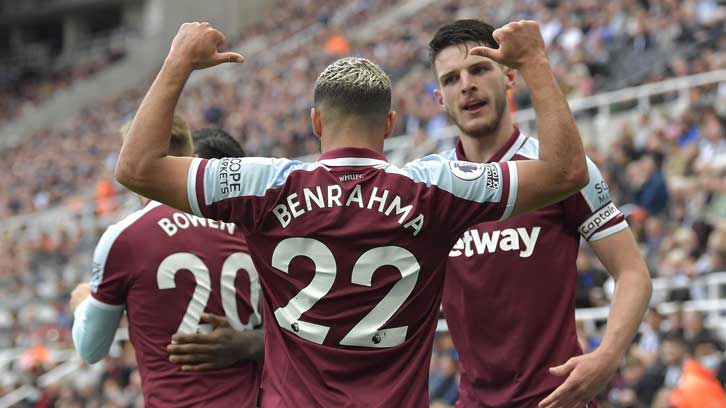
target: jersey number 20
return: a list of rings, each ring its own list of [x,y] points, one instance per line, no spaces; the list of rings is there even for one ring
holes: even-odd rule
[[[251,329],[260,324],[260,315],[257,309],[260,289],[257,271],[248,254],[238,252],[230,255],[223,264],[221,275],[221,298],[226,317],[232,327],[239,331]],[[193,294],[181,323],[178,328],[177,333],[195,333],[199,326],[200,317],[207,305],[211,290],[210,273],[208,268],[198,256],[187,252],[180,252],[168,256],[162,261],[157,270],[157,282],[159,289],[175,289],[175,274],[181,270],[189,270],[194,276],[196,284]],[[239,269],[244,269],[248,274],[250,282],[250,301],[253,311],[246,325],[240,322],[238,313],[236,297],[236,290],[234,283]]]

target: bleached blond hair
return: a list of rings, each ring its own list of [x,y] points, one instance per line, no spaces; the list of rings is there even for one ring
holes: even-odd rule
[[[354,57],[347,57],[338,60],[329,65],[319,76],[315,85],[314,98],[315,108],[325,110],[332,110],[343,114],[366,115],[387,115],[391,108],[391,83],[389,77],[378,65],[367,59]]]

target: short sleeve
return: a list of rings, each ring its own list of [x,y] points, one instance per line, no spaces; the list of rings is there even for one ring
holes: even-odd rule
[[[234,223],[248,230],[253,229],[257,220],[267,212],[266,197],[271,191],[282,188],[291,171],[318,166],[285,159],[262,158],[194,159],[189,169],[187,187],[189,204],[194,214],[203,217]]]
[[[134,255],[123,236],[123,229],[117,225],[113,225],[106,230],[96,247],[93,255],[91,279],[90,284],[92,291],[92,295],[95,299],[108,305],[121,306],[125,305],[130,280],[130,276],[133,272],[132,260]]]
[[[488,221],[501,221],[511,216],[516,200],[518,184],[517,168],[515,162],[489,163],[475,163],[463,161],[449,160],[439,155],[432,155],[411,163],[403,168],[417,181],[424,182],[436,190],[436,204],[441,214],[445,214],[446,224],[457,230],[462,230],[472,225]]]
[[[598,168],[591,160],[587,158],[589,177],[589,183],[581,190],[564,201],[566,219],[568,224],[577,231],[586,241],[593,241],[605,238],[629,227],[622,213],[612,201],[607,184]]]

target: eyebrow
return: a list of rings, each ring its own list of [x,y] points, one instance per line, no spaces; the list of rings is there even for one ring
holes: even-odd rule
[[[484,60],[472,64],[465,67],[466,70],[479,67],[491,68],[492,64],[492,62],[488,60]],[[442,74],[439,77],[439,81],[443,82],[444,80],[453,75],[454,75],[457,70],[449,70],[451,71],[446,71]]]

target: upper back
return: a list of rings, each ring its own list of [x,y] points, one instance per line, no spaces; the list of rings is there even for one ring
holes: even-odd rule
[[[299,401],[325,406],[341,404],[340,395],[360,395],[355,389],[378,389],[377,393],[366,392],[362,404],[374,405],[386,399],[390,403],[413,401],[417,404],[425,397],[426,372],[443,280],[441,266],[450,247],[465,227],[482,220],[505,218],[511,210],[509,165],[460,163],[453,165],[436,155],[398,168],[369,153],[343,152],[339,156],[308,164],[280,159],[233,159],[194,162],[190,175],[190,205],[200,215],[236,222],[248,234],[252,253],[258,266],[265,298],[266,330],[268,349],[265,390],[269,398],[294,398],[281,392],[284,382],[298,381],[317,392],[295,396]]]
[[[250,329],[262,323],[257,308],[259,296],[259,282],[243,236],[235,225],[196,217],[152,201],[146,207],[107,229],[94,252],[93,275],[91,284],[94,298],[106,304],[125,305],[128,314],[130,339],[135,349],[146,393],[150,386],[156,389],[151,398],[179,397],[164,392],[198,380],[199,375],[182,373],[177,366],[169,362],[165,348],[170,343],[172,335],[178,332],[191,333],[206,329],[198,324],[202,311],[225,316],[233,327],[239,330]],[[218,390],[220,398],[234,386],[240,389],[240,383],[248,382],[253,391],[257,382],[256,366],[237,366],[224,374],[232,380],[216,380],[216,386],[210,388],[206,399],[212,398]]]

